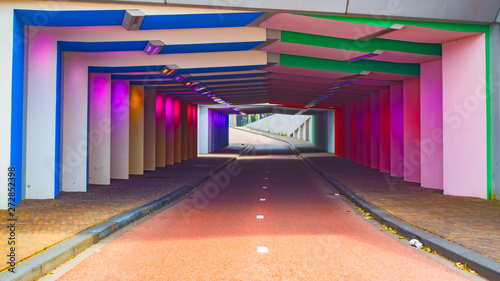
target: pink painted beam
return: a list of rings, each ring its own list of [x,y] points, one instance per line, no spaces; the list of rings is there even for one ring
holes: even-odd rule
[[[374,169],[380,169],[380,102],[379,93],[375,93],[370,95],[369,99],[370,111],[370,167]]]
[[[403,86],[403,103],[404,125],[404,168],[403,170],[404,176],[405,181],[420,183],[420,79],[413,79],[411,80],[404,81]]]
[[[370,96],[367,96],[363,98],[363,165],[367,166],[371,166],[371,110],[370,112],[371,104],[371,100]]]
[[[390,173],[391,169],[391,159],[390,136],[390,89],[380,90],[379,95],[380,125],[380,172]]]
[[[486,53],[485,34],[480,34],[443,44],[443,132],[444,136],[443,155],[443,189],[445,194],[486,198],[488,194],[487,189],[487,121],[486,108],[487,104],[486,93]]]
[[[441,60],[434,61],[421,64],[420,94],[421,114],[420,118],[421,148],[421,186],[436,189],[443,189],[443,137],[442,133],[443,127],[443,97],[442,64]]]
[[[400,177],[404,177],[403,170],[404,142],[404,135],[403,112],[403,85],[390,86],[390,139],[391,161],[390,171],[392,176]]]

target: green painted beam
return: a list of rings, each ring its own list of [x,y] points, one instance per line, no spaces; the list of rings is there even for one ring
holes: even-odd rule
[[[378,49],[383,50],[419,54],[428,55],[441,56],[442,52],[442,48],[441,44],[418,43],[412,42],[375,38],[368,41],[363,41],[347,39],[302,33],[287,31],[281,31],[281,40],[282,42],[299,44],[339,49],[356,51],[370,53]]]
[[[280,54],[280,65],[313,69],[350,73],[357,74],[363,71],[368,71],[398,74],[418,76],[420,75],[420,64],[398,63],[369,60],[361,60],[352,62],[331,60],[326,59]]]
[[[334,20],[376,26],[384,27],[388,28],[395,24],[401,24],[446,30],[463,32],[486,33],[489,27],[488,25],[472,24],[441,22],[424,21],[406,20],[398,19],[376,18],[351,17],[341,16],[320,15],[302,14],[298,15]]]

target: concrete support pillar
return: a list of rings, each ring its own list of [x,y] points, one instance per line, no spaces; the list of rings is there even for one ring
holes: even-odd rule
[[[354,120],[353,121],[352,108],[352,102],[347,104],[346,103],[345,118],[345,158],[352,161],[353,156],[352,149],[353,144],[352,137],[352,124]]]
[[[379,93],[374,93],[369,96],[370,116],[370,167],[374,169],[380,169],[380,100]]]
[[[111,87],[111,170],[110,174],[112,179],[129,179],[129,109],[130,95],[129,82],[126,80],[112,80]]]
[[[156,142],[155,140],[156,146],[156,167],[165,167],[166,163],[166,130],[165,97],[165,93],[157,93],[156,96]]]
[[[443,127],[443,115],[442,92],[443,88],[442,81],[442,60],[427,62],[421,64],[420,93],[420,123],[421,163],[421,186],[429,188],[439,189],[443,189],[443,137],[442,133]]]
[[[165,99],[165,155],[165,159],[166,165],[174,165],[175,161],[175,132],[174,119],[175,121],[174,112],[174,98],[170,96],[166,96]]]
[[[192,110],[193,105],[189,102],[187,105],[187,137],[188,141],[187,142],[187,158],[190,159],[194,157],[193,152],[193,108]]]
[[[339,106],[334,109],[334,131],[335,129],[334,138],[335,138],[334,145],[334,151],[336,156],[343,157],[343,143],[342,139],[344,138],[343,131],[343,124],[345,121],[343,118],[343,114],[344,106]]]
[[[351,161],[356,162],[357,160],[357,147],[358,139],[357,134],[359,133],[358,130],[357,126],[358,122],[358,116],[357,112],[358,108],[356,100],[355,102],[350,102],[351,108],[351,141],[350,139],[351,151]]]
[[[209,111],[207,107],[205,106],[199,106],[198,109],[198,149],[199,153],[204,154],[209,153],[209,145],[210,141],[209,124],[210,123],[209,118]]]
[[[130,115],[129,138],[129,173],[133,175],[142,175],[144,172],[144,86],[138,85],[130,85]]]
[[[27,54],[23,53],[18,55],[29,59],[26,96],[26,135],[25,167],[26,185],[24,197],[28,199],[53,199],[59,192],[55,178],[55,173],[59,167],[59,159],[54,159],[58,150],[56,135],[56,117],[57,101],[56,97],[57,87],[55,79],[57,71],[57,41],[47,36],[37,36],[33,29],[30,29],[29,48],[25,49]],[[75,162],[79,162],[85,168],[85,156],[75,155]],[[21,179],[22,166],[17,166],[17,179]],[[22,123],[17,127],[11,131],[23,130]],[[22,62],[17,66],[15,61],[13,67],[25,68]],[[5,83],[10,79],[7,71],[5,75]],[[22,99],[23,92],[21,84],[19,93]],[[13,45],[6,40],[2,45]],[[2,132],[2,142],[6,139],[3,130]],[[20,41],[19,49],[25,46]],[[10,64],[10,61],[3,61],[3,64]],[[9,156],[2,154],[2,158],[5,159]],[[26,35],[23,27],[22,36]],[[2,104],[8,102],[2,99]],[[12,31],[12,22],[9,30]],[[85,76],[87,82],[89,77]],[[22,146],[22,141],[18,144]]]
[[[390,87],[390,136],[391,166],[391,176],[402,177],[404,176],[403,171],[404,142],[404,137],[403,94],[403,85],[396,85]]]
[[[175,138],[174,143],[175,144],[174,151],[174,162],[179,164],[182,160],[182,141],[181,120],[181,100],[179,99],[174,99],[174,134]]]
[[[89,149],[88,150],[88,183],[101,185],[110,184],[111,154],[111,133],[110,129],[111,125],[111,74],[91,73],[89,76],[89,83],[88,140]]]
[[[192,145],[193,153],[193,157],[197,157],[198,155],[198,105],[194,104],[192,106],[192,117],[193,123],[192,127],[193,141]]]
[[[144,170],[149,171],[154,171],[156,168],[156,90],[145,90],[144,101]]]
[[[371,166],[371,114],[370,110],[371,106],[371,100],[370,96],[368,96],[363,98],[363,165],[366,166]]]
[[[413,79],[411,80],[404,81],[403,86],[403,102],[404,124],[404,168],[403,166],[404,180],[406,181],[420,183],[420,79]]]
[[[379,105],[380,115],[380,172],[390,173],[391,171],[391,121],[390,90],[388,89],[384,89],[379,92],[379,97],[380,101]]]
[[[356,120],[357,121],[356,126],[357,135],[356,148],[356,157],[355,162],[360,163],[358,164],[363,164],[363,150],[364,144],[363,146],[364,132],[364,124],[363,126],[364,121],[363,100],[359,98],[356,102],[357,109],[356,110],[357,115]]]
[[[486,49],[485,34],[478,34],[443,44],[442,56],[443,70],[443,132],[444,136],[443,155],[443,189],[445,194],[488,198],[488,150],[487,146],[488,140],[487,119],[486,62]]]
[[[186,101],[182,101],[181,104],[181,153],[181,157],[182,161],[188,160],[188,145],[189,147],[188,140],[188,130],[189,132],[188,125],[188,104]]]

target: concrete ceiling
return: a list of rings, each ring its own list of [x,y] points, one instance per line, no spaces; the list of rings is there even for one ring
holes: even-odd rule
[[[112,79],[128,79],[133,84],[138,84],[194,103],[215,105],[214,96],[230,103],[229,108],[250,104],[269,103],[300,110],[305,108],[328,109],[375,92],[406,80],[418,78],[420,74],[420,63],[440,59],[442,43],[476,34],[485,27],[480,25],[448,24],[432,24],[407,20],[362,18],[327,15],[304,15],[285,13],[266,13],[258,11],[225,11],[216,13],[211,10],[196,9],[192,14],[185,7],[180,11],[161,11],[147,12],[139,31],[128,31],[120,27],[126,10],[88,11],[59,11],[41,31],[58,36],[60,49],[64,51],[94,53],[111,52],[115,55],[124,54],[120,66],[96,65],[89,67],[89,71],[112,73]],[[142,52],[149,40],[162,40],[166,45],[156,57],[156,65],[126,65],[127,56],[148,56]],[[405,25],[401,29],[367,41],[359,41],[358,38],[387,29],[395,24]],[[197,86],[207,88],[202,91],[196,91],[175,80],[175,75],[191,75],[186,81],[200,82]],[[173,75],[162,75],[159,70],[173,62],[181,69]],[[349,6],[359,14],[363,14],[362,6],[368,2],[351,0]],[[330,9],[340,9],[339,1],[318,1]],[[380,51],[385,51],[379,55],[351,62],[348,60]],[[301,9],[301,1],[288,1],[289,9]],[[221,62],[216,66],[208,65],[202,61],[207,58]],[[484,10],[482,4],[476,4],[475,16]],[[205,1],[178,1],[198,5]],[[238,1],[250,7],[254,1]],[[279,1],[266,1],[271,6]],[[461,10],[456,8],[455,14],[459,14]],[[498,1],[483,1],[492,4]],[[402,0],[401,4],[411,3]]]

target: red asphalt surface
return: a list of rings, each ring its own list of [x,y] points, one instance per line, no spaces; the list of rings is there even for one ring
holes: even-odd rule
[[[350,207],[341,197],[332,195],[335,191],[298,160],[285,143],[245,132],[233,132],[255,145],[251,152],[234,163],[232,176],[225,177],[218,174],[221,180],[229,179],[229,183],[211,181],[193,191],[188,197],[120,236],[62,276],[59,280],[440,280],[468,280],[445,266],[394,239],[372,225]],[[258,253],[258,247],[267,247],[269,253]],[[259,214],[264,219],[256,219]]]

